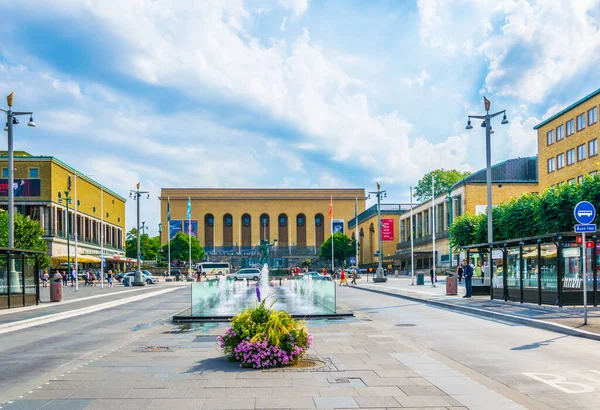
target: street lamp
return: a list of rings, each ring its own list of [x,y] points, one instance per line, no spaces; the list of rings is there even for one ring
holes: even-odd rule
[[[149,199],[149,191],[139,191],[140,183],[138,183],[135,190],[130,190],[130,195],[137,203],[137,267],[132,285],[135,286],[145,286],[146,283],[142,280],[141,267],[140,240],[140,201],[143,194],[147,194],[147,199]]]
[[[449,248],[449,270],[452,271],[453,265],[453,259],[451,239],[450,228],[453,222],[453,202],[458,201],[459,197],[455,195],[453,197],[451,194],[451,188],[447,194],[446,199],[448,206],[448,211],[449,215],[448,222],[448,226]]]
[[[491,134],[493,133],[491,125],[491,119],[503,113],[503,118],[501,122],[503,125],[508,124],[506,113],[506,110],[501,111],[491,114],[489,112],[491,104],[489,100],[484,96],[485,115],[469,115],[466,129],[472,129],[471,119],[483,119],[481,126],[486,128],[486,169],[487,191],[487,210],[488,246],[491,247],[493,242],[493,236],[492,189],[491,156]],[[492,267],[492,255],[489,251],[488,260],[488,265],[491,273]]]
[[[19,124],[18,116],[29,115],[30,119],[27,125],[34,128],[36,125],[33,119],[33,112],[13,112],[12,109],[14,94],[14,90],[7,98],[8,110],[0,109],[2,112],[6,113],[6,126],[3,130],[8,132],[8,215],[9,219],[8,226],[8,248],[14,248],[14,182],[13,134],[13,125]],[[11,275],[14,271],[11,264]]]
[[[369,192],[368,199],[370,199],[370,194],[375,194],[377,197],[378,226],[379,227],[378,232],[378,248],[379,246],[378,254],[379,258],[378,263],[378,267],[376,272],[376,276],[373,278],[374,282],[386,282],[387,278],[383,274],[383,269],[382,265],[383,261],[383,254],[381,232],[381,197],[386,198],[387,194],[385,190],[380,190],[380,185],[381,184],[377,183],[377,191]]]
[[[141,235],[143,235],[145,234],[145,230],[148,228],[145,224],[145,221],[142,221],[142,224],[140,228],[142,232],[141,231]],[[145,242],[142,246],[142,250],[141,255],[143,260],[143,256],[145,253]]]
[[[69,220],[69,204],[74,202],[70,196],[70,191],[66,190],[64,192],[64,202],[66,207],[66,211],[65,224],[66,228],[67,250],[67,276],[69,277],[72,275],[70,267],[71,267],[70,262],[70,243]],[[59,197],[58,203],[63,203],[63,198]],[[76,283],[78,278],[76,274],[75,279]]]

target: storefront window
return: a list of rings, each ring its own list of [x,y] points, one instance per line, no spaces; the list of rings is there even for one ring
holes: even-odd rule
[[[542,290],[557,291],[557,247],[553,244],[541,244],[541,274]]]
[[[520,288],[520,260],[519,256],[520,252],[520,247],[515,247],[507,248],[507,286],[510,288]]]
[[[527,245],[523,247],[523,288],[538,288],[538,276],[539,272],[538,261],[538,250],[537,245]]]
[[[583,285],[581,274],[581,246],[575,246],[573,247],[567,247],[562,249],[564,275],[563,282],[563,289],[567,290],[570,289],[582,289]]]

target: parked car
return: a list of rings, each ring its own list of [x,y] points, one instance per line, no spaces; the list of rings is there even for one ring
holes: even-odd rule
[[[232,277],[236,280],[252,279],[253,280],[257,281],[259,280],[261,276],[261,272],[259,269],[253,268],[245,268],[231,274],[230,277]]]
[[[322,274],[314,271],[307,272],[307,273],[301,276],[304,276],[302,277],[311,276],[313,280],[325,280],[332,281],[332,280],[331,276]]]
[[[348,279],[352,279],[352,275],[356,268],[353,266],[350,267],[345,269],[346,275]],[[359,271],[357,274],[357,279],[361,279],[361,272],[365,271],[363,269],[359,269]]]
[[[148,284],[155,284],[159,282],[158,278],[152,275],[149,271],[143,270],[141,271],[142,275],[142,280],[146,282]],[[122,274],[117,275],[116,278],[121,282],[122,282],[124,277],[130,277],[132,282],[134,279],[136,271],[131,271],[133,272],[129,272]],[[121,276],[120,278],[118,277]]]

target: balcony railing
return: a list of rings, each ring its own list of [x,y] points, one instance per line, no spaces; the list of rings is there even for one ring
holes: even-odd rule
[[[61,230],[45,230],[43,236],[46,238],[56,238],[67,239],[66,232]],[[78,239],[78,243],[97,246],[100,247],[101,245],[100,241],[89,237],[85,237],[79,236]],[[122,250],[124,249],[122,245],[115,245],[105,241],[104,246],[106,248],[117,250]],[[74,239],[74,233],[71,233],[70,240],[73,241]]]

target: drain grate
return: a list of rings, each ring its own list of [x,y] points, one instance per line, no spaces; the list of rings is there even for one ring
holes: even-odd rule
[[[395,324],[395,327],[415,327],[416,325],[417,324],[402,323],[400,324]]]
[[[217,336],[215,335],[199,335],[201,336],[196,336],[193,342],[217,342]]]
[[[261,372],[331,372],[338,371],[338,369],[331,359],[332,358],[326,357],[313,357],[302,358],[297,365],[288,367],[284,367],[269,369],[265,369]]]
[[[151,353],[162,352],[172,352],[173,350],[172,348],[165,346],[145,346],[147,347],[142,347],[135,350],[137,352],[147,352]]]

